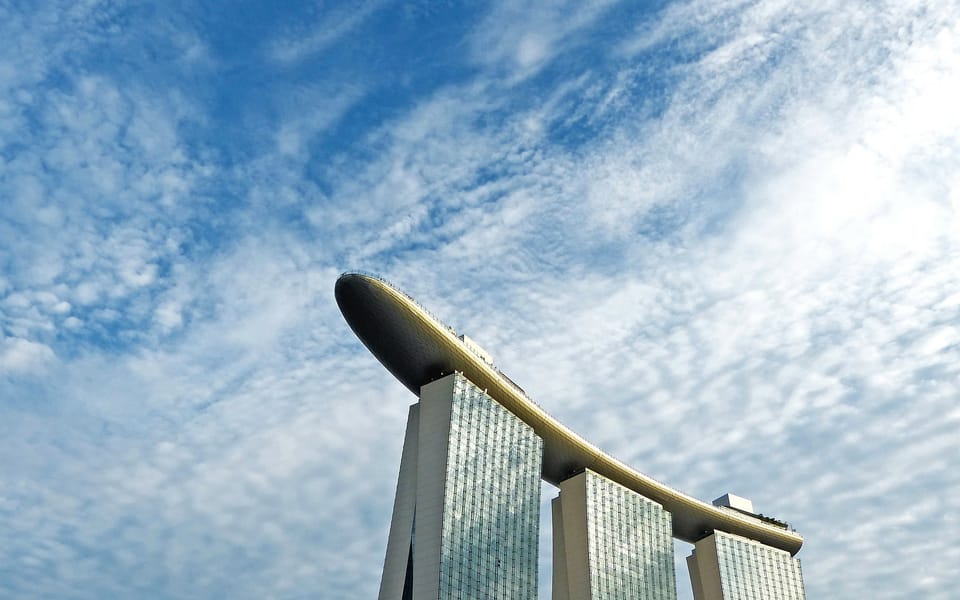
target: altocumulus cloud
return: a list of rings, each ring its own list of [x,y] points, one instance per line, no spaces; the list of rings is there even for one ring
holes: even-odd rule
[[[957,584],[960,477],[953,465],[960,454],[960,241],[960,4],[951,2],[692,1],[641,8],[628,3],[493,3],[452,9],[425,2],[292,7],[98,2],[7,5],[0,9],[0,526],[0,596],[42,598],[373,597],[376,593],[409,395],[356,343],[333,305],[332,284],[340,270],[359,268],[381,273],[492,351],[499,364],[548,410],[612,453],[661,480],[708,500],[728,490],[750,497],[763,512],[787,519],[808,538],[802,554],[808,598],[947,598]],[[678,557],[680,597],[690,598],[684,565]]]

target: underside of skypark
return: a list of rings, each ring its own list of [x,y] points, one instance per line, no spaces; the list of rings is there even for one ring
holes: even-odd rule
[[[802,537],[782,522],[755,514],[741,506],[715,506],[691,497],[646,476],[601,451],[551,417],[494,365],[491,357],[469,338],[458,335],[407,295],[376,276],[348,272],[337,280],[336,299],[350,327],[384,366],[421,399],[410,411],[380,594],[381,600],[415,598],[535,598],[540,477],[561,489],[553,505],[554,553],[554,600],[625,597],[675,599],[671,537],[698,544],[688,563],[696,599],[774,597],[803,599],[798,560],[792,557],[802,545]],[[751,564],[749,583],[738,563]]]

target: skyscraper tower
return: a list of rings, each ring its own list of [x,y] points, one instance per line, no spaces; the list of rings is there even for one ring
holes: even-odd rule
[[[536,598],[542,441],[530,427],[457,372],[423,386],[419,402],[410,409],[379,600],[422,598]]]

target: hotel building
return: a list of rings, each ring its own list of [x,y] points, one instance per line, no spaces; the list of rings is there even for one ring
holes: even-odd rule
[[[708,504],[649,477],[610,456],[550,416],[494,364],[491,356],[470,338],[456,333],[407,295],[377,276],[349,272],[337,279],[335,298],[348,324],[376,358],[420,400],[409,410],[379,600],[532,600],[537,598],[540,479],[560,488],[553,505],[553,600],[676,599],[672,540],[676,538],[696,545],[687,561],[696,600],[775,599],[804,600],[798,553],[804,539],[784,522],[754,513],[751,503],[730,494]]]

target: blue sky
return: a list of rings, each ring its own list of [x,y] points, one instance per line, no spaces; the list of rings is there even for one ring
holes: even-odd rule
[[[948,598],[960,583],[960,469],[960,4],[954,0],[597,2],[134,3],[89,1],[0,3],[0,598],[374,598],[377,591],[408,403],[414,400],[355,340],[336,309],[331,290],[340,271],[363,268],[386,277],[489,350],[503,369],[551,413],[608,451],[650,475],[706,500],[729,491],[751,498],[760,511],[789,521],[808,538],[801,555],[809,598]],[[680,598],[690,598],[684,545],[677,544]]]

